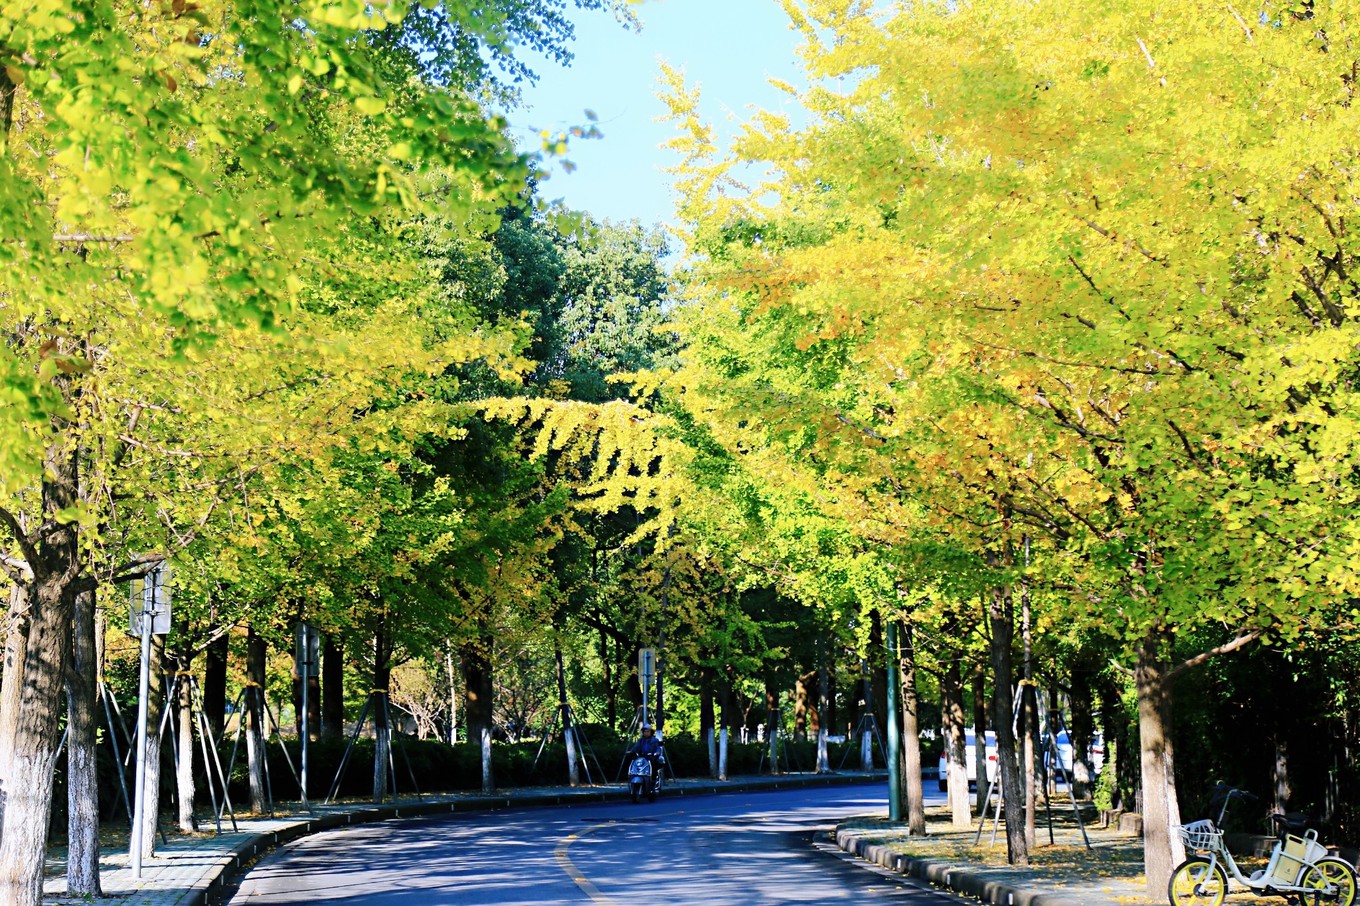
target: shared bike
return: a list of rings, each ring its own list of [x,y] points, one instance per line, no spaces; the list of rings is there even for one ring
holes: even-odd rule
[[[1270,816],[1278,837],[1265,868],[1245,876],[1224,844],[1222,829],[1230,803],[1235,799],[1256,799],[1254,795],[1234,788],[1224,787],[1216,798],[1223,799],[1217,820],[1205,819],[1178,827],[1179,834],[1187,849],[1196,852],[1176,868],[1169,883],[1168,896],[1172,906],[1220,906],[1229,892],[1229,877],[1259,896],[1276,896],[1301,906],[1354,906],[1358,885],[1356,871],[1349,862],[1328,854],[1328,850],[1317,842],[1317,831],[1306,828],[1306,816],[1274,814]]]

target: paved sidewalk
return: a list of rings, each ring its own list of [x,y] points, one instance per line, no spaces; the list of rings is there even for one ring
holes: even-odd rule
[[[1148,897],[1143,873],[1141,837],[1117,829],[1096,827],[1091,810],[1082,812],[1090,848],[1085,845],[1069,801],[1054,806],[1052,844],[1045,812],[1041,812],[1030,867],[1020,868],[1007,864],[1004,826],[999,829],[993,843],[993,822],[988,820],[977,843],[977,821],[967,830],[953,828],[944,807],[927,808],[927,836],[909,836],[903,826],[874,818],[853,819],[838,825],[834,840],[843,850],[889,870],[929,881],[996,906],[1165,906],[1165,895]]]
[[[516,806],[553,806],[580,802],[625,801],[629,795],[624,784],[577,787],[509,788],[491,796],[475,793],[430,794],[418,799],[396,800],[380,806],[359,802],[316,805],[310,815],[296,803],[277,803],[278,817],[238,819],[235,832],[224,815],[222,836],[212,833],[212,822],[199,822],[205,832],[184,835],[175,830],[168,843],[158,843],[155,856],[144,860],[142,878],[134,880],[127,853],[127,831],[105,835],[101,863],[101,883],[108,902],[140,906],[198,906],[213,903],[233,873],[278,845],[313,832],[342,825],[416,816],[492,810]],[[706,779],[683,779],[670,782],[666,796],[783,788],[811,785],[851,784],[884,779],[885,774],[849,772],[826,775],[792,774],[775,777],[741,777],[723,783]],[[69,904],[89,902],[82,898],[65,896],[65,849],[49,850],[44,887],[44,904]]]

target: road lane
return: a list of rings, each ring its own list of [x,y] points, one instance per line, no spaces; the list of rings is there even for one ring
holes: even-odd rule
[[[383,906],[435,906],[439,904],[626,904],[640,900],[666,904],[776,904],[844,901],[939,906],[968,902],[910,880],[863,868],[813,845],[812,833],[850,815],[883,814],[886,809],[882,785],[735,793],[717,796],[665,797],[653,804],[604,804],[383,822],[321,833],[291,843],[263,860],[244,877],[231,903],[240,906],[271,904],[379,904]]]

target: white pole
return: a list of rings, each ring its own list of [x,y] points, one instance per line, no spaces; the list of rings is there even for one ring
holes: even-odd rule
[[[130,857],[133,879],[142,878],[142,826],[144,819],[145,755],[147,740],[147,717],[149,693],[149,661],[152,631],[152,614],[147,607],[147,600],[154,601],[155,572],[147,575],[141,617],[141,649],[138,705],[134,804],[130,840]]]

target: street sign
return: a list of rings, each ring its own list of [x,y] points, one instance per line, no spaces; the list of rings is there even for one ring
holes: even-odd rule
[[[655,675],[656,659],[656,650],[653,648],[644,648],[639,651],[638,670],[639,680],[649,687]]]
[[[156,635],[167,635],[171,630],[171,568],[168,561],[163,561],[142,578],[131,581],[129,624],[131,633],[135,636],[141,636],[143,614],[149,615],[151,619],[151,632]]]

